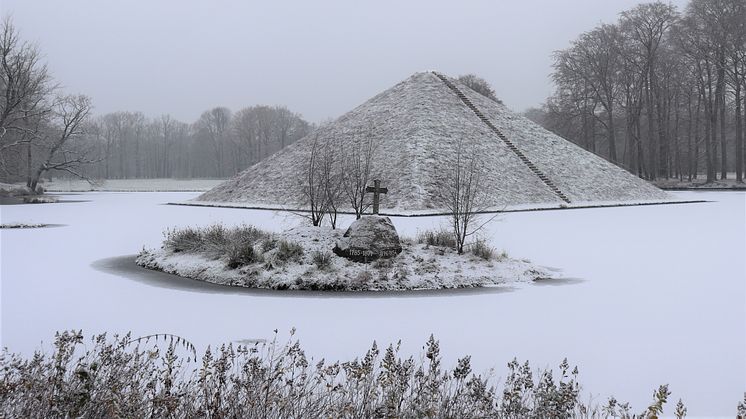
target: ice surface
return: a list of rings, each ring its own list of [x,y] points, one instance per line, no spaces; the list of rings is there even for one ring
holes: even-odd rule
[[[241,293],[183,285],[166,286],[133,275],[125,276],[98,270],[91,265],[102,258],[136,254],[144,247],[159,247],[165,227],[192,225],[249,223],[275,231],[298,220],[292,214],[250,210],[160,205],[196,197],[195,193],[93,193],[79,195],[88,202],[0,206],[1,222],[50,223],[67,225],[49,229],[12,229],[0,231],[2,295],[2,345],[27,354],[40,347],[49,349],[56,330],[78,328],[88,333],[133,331],[135,335],[175,333],[201,346],[229,341],[271,338],[273,329],[287,331],[294,326],[310,355],[343,360],[363,353],[374,339],[383,344],[403,339],[403,350],[417,354],[430,333],[436,334],[449,365],[465,354],[471,354],[475,371],[496,367],[498,375],[506,372],[505,364],[514,357],[530,360],[535,367],[552,367],[566,357],[580,368],[584,394],[604,397],[613,394],[642,408],[658,384],[670,383],[673,401],[683,398],[691,416],[732,415],[746,385],[746,194],[739,192],[677,192],[676,198],[713,200],[709,203],[511,213],[489,226],[491,244],[517,258],[527,258],[540,265],[561,268],[566,277],[582,279],[557,286],[517,285],[509,292],[455,292],[363,296]],[[418,229],[439,226],[443,218],[394,218],[399,233],[413,236]]]

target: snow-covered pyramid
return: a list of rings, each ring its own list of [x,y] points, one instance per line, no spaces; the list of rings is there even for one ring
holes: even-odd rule
[[[668,194],[609,162],[544,129],[535,123],[510,111],[504,106],[481,95],[455,80],[434,72],[422,72],[414,75],[381,93],[336,120],[196,198],[191,204],[271,208],[303,209],[302,183],[310,149],[314,141],[324,144],[329,142],[349,148],[363,135],[372,136],[376,147],[373,164],[389,194],[382,195],[381,212],[396,214],[430,213],[439,212],[436,196],[437,190],[443,179],[443,170],[454,157],[458,139],[467,139],[480,149],[487,172],[484,184],[488,188],[490,205],[494,209],[539,208],[671,201]]]

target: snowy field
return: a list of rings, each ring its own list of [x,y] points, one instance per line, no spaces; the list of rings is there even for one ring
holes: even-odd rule
[[[405,352],[418,353],[431,332],[440,340],[446,363],[453,364],[457,357],[470,353],[476,371],[495,367],[498,377],[512,358],[529,359],[534,367],[554,367],[565,357],[579,366],[586,399],[592,395],[601,401],[611,393],[641,409],[659,384],[669,383],[673,392],[667,413],[680,397],[686,402],[690,416],[732,416],[746,389],[746,198],[745,192],[678,192],[677,198],[713,200],[709,203],[509,213],[490,226],[488,234],[493,246],[519,258],[528,258],[540,265],[562,269],[568,280],[558,285],[523,284],[489,291],[453,291],[406,294],[319,294],[237,290],[197,284],[142,270],[137,273],[122,273],[135,268],[127,262],[100,260],[138,253],[143,246],[158,247],[168,226],[250,223],[272,231],[300,221],[291,214],[252,210],[161,205],[196,197],[196,193],[90,193],[76,194],[68,203],[0,206],[1,223],[38,223],[64,225],[54,228],[0,230],[2,297],[2,346],[28,354],[39,347],[49,349],[55,330],[82,329],[87,333],[133,331],[135,335],[166,332],[178,334],[199,345],[272,337],[274,328],[284,337],[294,325],[304,346],[315,358],[340,359],[363,354],[373,340],[386,344],[402,339]],[[442,218],[392,218],[401,233],[414,236],[417,230],[439,226]]]
[[[97,181],[92,184],[86,181],[78,179],[54,179],[50,182],[46,182],[42,185],[46,191],[53,192],[71,192],[94,191],[127,192],[154,192],[159,191],[163,192],[186,191],[190,192],[199,191],[206,191],[225,181],[225,179],[178,179],[162,178],[160,179],[108,179]]]

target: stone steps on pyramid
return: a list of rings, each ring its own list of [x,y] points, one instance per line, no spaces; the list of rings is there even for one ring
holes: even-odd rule
[[[437,77],[451,90],[452,90],[463,103],[498,136],[517,157],[551,190],[561,199],[566,203],[570,203],[569,199],[532,161],[486,117],[468,98],[458,87],[445,76],[433,70],[433,74]]]

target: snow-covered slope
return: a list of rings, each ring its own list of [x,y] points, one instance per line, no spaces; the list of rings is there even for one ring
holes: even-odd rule
[[[302,208],[302,180],[308,154],[315,137],[322,144],[344,144],[348,147],[363,135],[372,136],[376,145],[374,160],[375,174],[390,191],[382,197],[381,208],[388,213],[439,211],[435,194],[444,181],[444,169],[454,158],[458,139],[467,139],[479,150],[487,171],[484,184],[488,186],[489,206],[496,209],[508,207],[557,207],[565,204],[445,83],[431,72],[416,74],[374,97],[313,134],[282,150],[200,196],[192,203],[201,204],[229,203],[240,206]],[[485,98],[456,81],[451,81],[556,185],[572,200],[571,204],[649,202],[670,200],[669,195],[599,157],[540,127],[527,119],[514,114],[502,105]]]

